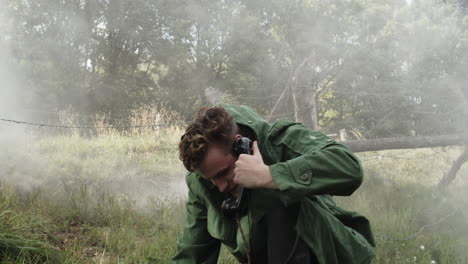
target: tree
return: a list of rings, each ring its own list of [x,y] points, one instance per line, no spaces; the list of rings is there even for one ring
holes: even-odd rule
[[[63,109],[71,105],[81,112],[91,114],[105,112],[119,118],[128,116],[132,108],[147,104],[162,102],[187,116],[209,101],[205,92],[208,88],[217,90],[230,102],[252,105],[265,115],[274,109],[271,119],[288,118],[303,122],[311,128],[332,132],[345,128],[360,137],[369,138],[458,133],[468,128],[466,72],[468,61],[468,18],[462,4],[455,1],[367,1],[283,0],[221,1],[118,0],[32,1],[4,0],[13,20],[1,25],[14,36],[5,42],[12,47],[17,68],[24,74],[26,90],[30,92],[26,103],[40,109]]]

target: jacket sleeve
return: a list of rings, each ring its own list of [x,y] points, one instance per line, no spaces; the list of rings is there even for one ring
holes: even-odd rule
[[[280,190],[279,197],[286,206],[300,200],[305,196],[310,195],[320,195],[324,194],[335,195],[350,195],[361,185],[363,177],[363,171],[359,161],[355,155],[344,146],[335,142],[319,132],[309,130],[300,124],[296,124],[287,128],[275,139],[273,144],[276,146],[277,152],[281,153],[280,162],[270,165],[269,167],[273,177]]]
[[[207,226],[207,209],[203,200],[197,196],[196,192],[194,192],[192,184],[190,182],[190,173],[186,179],[189,190],[186,206],[186,222],[181,236],[177,242],[177,252],[172,261],[173,264],[216,264],[219,256],[220,246],[220,241],[214,238],[208,233]]]

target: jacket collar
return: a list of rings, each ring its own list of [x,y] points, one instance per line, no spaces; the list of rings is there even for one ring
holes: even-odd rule
[[[233,117],[235,122],[248,127],[254,131],[258,139],[259,145],[263,145],[267,135],[270,128],[269,123],[262,118],[254,109],[248,106],[242,105],[222,104],[221,106],[225,108]]]

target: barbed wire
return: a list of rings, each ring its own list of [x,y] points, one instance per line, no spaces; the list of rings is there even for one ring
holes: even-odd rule
[[[370,131],[377,129],[381,123],[382,123],[390,116],[396,112],[404,108],[409,112],[418,114],[431,115],[431,114],[438,115],[449,115],[460,110],[458,109],[465,106],[468,103],[462,103],[453,108],[449,111],[444,112],[428,111],[421,111],[407,108],[414,105],[407,103],[409,104],[404,104],[390,108],[387,112],[383,114],[383,117],[376,119],[378,125],[373,127]],[[72,128],[122,128],[155,127],[160,125],[136,126],[106,126],[102,127],[90,126],[70,126],[60,125],[40,124],[29,122],[18,121],[10,119],[8,120],[4,119],[1,121],[7,121],[16,123],[27,124],[43,127]],[[356,93],[352,91],[347,92],[345,91],[333,91],[334,93],[355,94],[360,96],[365,95],[377,95],[383,97],[406,97],[410,95],[395,95],[380,93],[376,93],[360,92]],[[309,111],[314,106],[308,106],[310,107],[303,108],[299,111],[295,112],[295,111],[286,112],[269,116],[267,118],[279,118],[290,117],[296,114]],[[260,100],[266,100],[279,97],[275,93],[270,95],[260,96],[249,96],[249,98]],[[41,110],[27,109],[19,109],[23,111],[36,112],[41,112],[60,116],[64,113]],[[102,118],[94,116],[73,113],[74,116],[85,118],[92,120],[97,120]],[[124,118],[103,117],[107,120],[114,120],[123,121]],[[360,122],[359,126],[362,125],[375,117],[368,117]],[[299,91],[307,87],[298,87]],[[288,97],[289,99],[289,92]]]
[[[376,238],[387,241],[406,241],[414,238],[419,235],[428,228],[439,224],[447,220],[447,219],[461,211],[460,209],[456,209],[456,210],[442,218],[430,224],[423,225],[417,232],[413,234],[403,238],[396,238],[391,236],[383,235],[375,235]]]
[[[0,121],[9,122],[18,124],[22,124],[35,126],[44,127],[62,128],[73,129],[83,128],[92,129],[96,129],[117,128],[135,128],[156,127],[170,127],[171,125],[165,123],[161,124],[147,125],[143,125],[121,126],[78,126],[60,125],[56,125],[40,123],[35,123],[31,122],[21,121],[9,119],[0,118]]]
[[[54,125],[50,124],[21,121],[10,119],[0,118],[0,121],[8,122],[17,124],[21,124],[37,126],[42,127],[65,128],[69,129],[78,128],[98,129],[113,128],[133,128],[156,127],[167,127],[171,125],[164,123],[160,124],[148,125],[122,126],[102,126],[98,127],[94,126],[80,126],[58,125]],[[412,157],[401,157],[416,151],[414,150],[406,150],[400,153],[392,155],[384,155],[374,156],[373,158],[365,159],[360,159],[363,161],[367,161],[375,159],[378,159],[379,165],[384,177],[393,184],[396,184],[394,177],[389,176],[391,173],[387,172],[384,165],[380,162],[382,158],[410,159],[418,159],[439,156],[444,156],[432,149],[432,151],[435,153],[427,155]],[[405,241],[410,240],[415,238],[428,229],[436,225],[438,225],[446,221],[451,217],[457,214],[462,211],[460,209],[456,209],[456,210],[445,216],[429,224],[424,225],[419,228],[417,232],[405,237],[394,237],[386,235],[381,235],[377,234],[374,236],[378,239],[386,241]],[[447,158],[444,159],[447,161]]]
[[[0,121],[9,122],[20,124],[23,124],[41,127],[68,128],[66,129],[95,129],[124,128],[135,128],[166,127],[171,126],[167,123],[148,125],[117,125],[103,126],[89,125],[85,126],[67,125],[56,125],[41,123],[29,122],[16,120],[12,119],[0,118]],[[378,123],[367,132],[372,131],[380,128],[380,127],[388,117],[400,110],[407,108],[410,105],[404,104],[389,109],[389,110],[382,114],[380,118],[376,119],[373,117],[369,117],[365,119],[361,120],[360,124],[357,125],[357,127],[364,126],[365,123],[372,119]],[[299,111],[295,112],[290,112],[272,115],[265,118],[272,119],[278,119],[290,117],[294,114],[294,115],[303,113],[311,110],[315,106],[311,105],[303,108]],[[187,124],[191,122],[185,121],[184,124]],[[87,116],[85,117],[92,118]]]
[[[424,155],[412,157],[403,157],[396,155],[384,155],[386,154],[381,155],[373,156],[369,158],[363,158],[360,160],[364,161],[379,160],[380,160],[383,158],[388,158],[395,159],[406,160],[423,159],[433,157],[441,154],[437,153],[434,153],[432,154]]]
[[[109,120],[119,121],[123,121],[127,118],[122,117],[120,118],[115,117],[111,117],[107,115],[102,117],[98,117],[95,115],[88,115],[82,114],[75,112],[70,113],[66,110],[50,111],[46,110],[30,109],[24,108],[22,109],[15,109],[15,111],[29,112],[32,113],[43,113],[52,115],[56,116],[71,115],[69,116],[84,118],[95,121],[98,120],[104,120],[102,119]]]

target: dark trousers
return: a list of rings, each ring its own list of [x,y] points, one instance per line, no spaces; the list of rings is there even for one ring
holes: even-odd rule
[[[318,263],[315,258],[313,253],[297,234],[295,228],[300,207],[300,203],[294,205],[289,207],[284,206],[280,200],[279,202],[270,210],[266,216],[266,220],[268,235],[268,264],[301,264]]]

